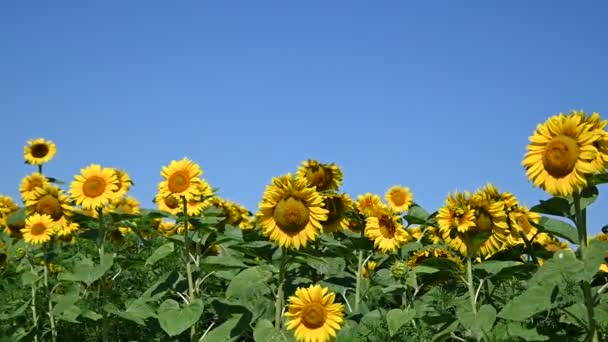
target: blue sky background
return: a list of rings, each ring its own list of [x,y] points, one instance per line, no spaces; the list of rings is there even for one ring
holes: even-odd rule
[[[549,115],[572,109],[597,111],[608,118],[608,32],[608,2],[534,1],[258,1],[4,1],[0,3],[0,146],[2,157],[0,192],[18,197],[18,181],[35,168],[22,163],[23,144],[30,138],[45,137],[58,143],[57,157],[45,167],[45,173],[70,182],[83,166],[93,163],[126,169],[136,183],[131,193],[150,207],[163,166],[186,155],[202,165],[207,180],[220,189],[220,195],[255,209],[271,177],[295,170],[301,161],[310,158],[339,164],[345,172],[344,190],[352,195],[368,192],[382,193],[394,183],[410,186],[418,203],[432,211],[440,207],[449,191],[473,190],[491,180],[501,190],[514,192],[529,207],[549,195],[532,188],[520,163],[530,136]],[[605,214],[608,201],[603,194],[590,210],[590,229],[597,232],[608,220]]]

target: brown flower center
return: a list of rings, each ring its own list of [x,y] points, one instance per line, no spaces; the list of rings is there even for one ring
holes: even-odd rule
[[[36,204],[36,212],[40,214],[46,214],[50,216],[55,220],[58,220],[62,215],[62,209],[61,204],[57,198],[49,194],[47,194],[38,200]]]
[[[329,211],[327,219],[324,224],[332,224],[341,219],[342,215],[344,211],[344,204],[341,199],[337,197],[327,198],[325,201],[325,208]]]
[[[83,194],[87,197],[91,198],[95,198],[101,195],[105,192],[106,186],[106,182],[104,178],[97,176],[92,176],[85,181],[82,188]]]
[[[392,219],[386,215],[382,215],[382,217],[378,218],[380,232],[384,238],[391,239],[395,237],[395,234],[396,228]]]
[[[49,152],[49,148],[47,144],[41,143],[37,143],[39,144],[34,144],[31,148],[31,153],[33,157],[38,158],[42,158],[46,156]]]
[[[179,170],[170,175],[168,179],[168,187],[170,192],[178,194],[184,192],[189,188],[190,184],[190,178],[187,172],[183,170]]]
[[[42,187],[43,183],[43,181],[39,178],[31,178],[28,183],[27,186],[27,191],[31,191],[37,188]]]
[[[406,196],[405,192],[401,190],[395,190],[390,193],[390,197],[395,206],[399,206],[404,205],[406,202],[407,197]]]
[[[326,190],[330,182],[331,178],[331,174],[325,170],[322,166],[312,166],[307,169],[306,173],[306,177],[308,181],[311,186],[316,186],[318,191]]]
[[[164,202],[167,207],[171,209],[175,209],[178,208],[179,204],[179,203],[178,199],[174,196],[173,195],[169,195],[164,198]]]
[[[492,220],[489,214],[484,211],[480,211],[478,215],[477,216],[476,225],[478,230],[481,231],[491,231],[492,229]]]
[[[326,316],[324,307],[318,303],[308,303],[302,313],[301,321],[307,328],[312,329],[317,329],[323,326],[326,320]]]
[[[46,232],[47,228],[47,227],[45,224],[41,223],[35,223],[30,229],[30,234],[33,235],[37,236],[42,235]]]
[[[553,138],[547,145],[545,148],[543,156],[543,165],[546,171],[552,176],[556,178],[561,178],[567,176],[574,168],[579,156],[579,148],[576,140],[570,137],[561,135]]]
[[[309,211],[305,205],[298,199],[290,197],[279,201],[274,211],[273,216],[274,220],[281,230],[291,233],[295,233],[299,232],[305,228],[309,221]]]

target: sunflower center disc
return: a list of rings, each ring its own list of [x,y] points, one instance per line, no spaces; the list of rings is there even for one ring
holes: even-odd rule
[[[174,209],[178,207],[179,205],[179,203],[176,197],[172,195],[170,195],[164,198],[165,205],[166,204],[170,209]]]
[[[391,191],[390,197],[392,201],[396,206],[400,206],[405,204],[406,200],[406,196],[404,192],[402,191],[393,191],[392,193]]]
[[[39,199],[36,205],[36,211],[41,214],[46,214],[50,216],[55,220],[59,219],[62,214],[62,210],[61,205],[58,199],[51,195],[46,194],[43,198]]]
[[[302,322],[307,328],[311,329],[315,329],[319,328],[324,325],[326,319],[325,314],[325,309],[321,304],[317,303],[309,303],[304,309],[302,313],[302,319],[301,317]]]
[[[185,191],[189,188],[190,184],[190,178],[186,172],[182,171],[177,171],[170,176],[168,180],[168,186],[169,190],[173,193],[181,193]]]
[[[48,146],[45,144],[36,144],[31,147],[31,152],[32,156],[36,158],[40,158],[44,157],[48,154],[49,150]]]
[[[277,205],[272,216],[280,229],[289,232],[295,233],[299,232],[305,228],[309,221],[309,212],[305,205],[300,200],[290,197],[282,200]]]
[[[336,222],[341,216],[341,214],[343,211],[343,204],[340,198],[328,198],[325,202],[325,208],[329,211],[327,219],[324,223],[327,224],[332,224]]]
[[[492,227],[492,220],[490,216],[485,212],[481,211],[478,215],[476,222],[476,225],[479,231],[491,231]]]
[[[96,176],[92,176],[86,180],[83,186],[83,192],[86,197],[94,198],[100,196],[105,192],[106,184],[105,180],[103,178]]]
[[[34,178],[30,180],[28,186],[28,191],[31,191],[37,188],[42,187],[42,180],[41,180],[37,178]]]
[[[390,239],[394,238],[395,232],[395,228],[393,223],[390,219],[386,217],[381,217],[383,218],[379,218],[379,229],[384,238]]]
[[[44,224],[40,223],[36,223],[31,227],[30,232],[31,235],[36,235],[36,236],[44,234],[47,228]]]
[[[569,136],[557,136],[550,141],[545,148],[543,159],[543,165],[546,171],[553,177],[560,178],[567,176],[574,168],[579,156],[579,148],[577,142]]]
[[[327,181],[325,172],[323,168],[319,167],[315,167],[307,170],[306,175],[306,177],[310,184],[317,187],[317,190],[324,190],[325,185]]]

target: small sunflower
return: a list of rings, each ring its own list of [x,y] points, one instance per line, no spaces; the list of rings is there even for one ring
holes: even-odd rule
[[[366,193],[366,194],[358,196],[356,204],[356,207],[360,214],[367,216],[372,216],[377,210],[383,206],[380,196],[370,193]]]
[[[408,210],[411,205],[413,201],[413,195],[409,188],[398,185],[395,185],[386,191],[385,198],[390,208],[395,212],[404,212]]]
[[[63,238],[69,237],[71,238],[79,229],[79,224],[75,222],[71,222],[69,221],[64,217],[63,217],[57,221],[56,222],[55,229],[55,233],[58,237]]]
[[[589,125],[584,122],[580,115],[565,115],[561,113],[551,117],[543,124],[539,124],[534,135],[529,138],[530,142],[522,164],[526,168],[528,178],[537,186],[553,195],[562,196],[569,196],[582,190],[587,184],[586,175],[604,170],[595,163],[598,152],[595,145],[602,137]]]
[[[64,194],[62,190],[50,184],[36,190],[25,203],[27,214],[31,215],[35,213],[42,214],[46,214],[52,217],[54,221],[58,220],[65,215],[69,215],[72,210],[68,196]]]
[[[400,221],[400,217],[385,207],[381,210],[378,210],[375,216],[366,218],[365,236],[374,242],[374,247],[385,253],[394,253],[411,238]]]
[[[140,204],[138,200],[131,196],[124,197],[117,199],[111,200],[109,207],[111,211],[126,214],[140,214]]]
[[[511,228],[511,234],[508,239],[509,244],[513,246],[524,244],[523,237],[525,237],[528,241],[532,241],[538,234],[538,229],[533,225],[539,223],[541,218],[540,213],[532,212],[526,207],[522,206],[516,208],[508,213],[509,224]]]
[[[336,336],[337,332],[341,329],[341,325],[344,321],[344,308],[342,304],[334,303],[336,294],[329,292],[328,288],[324,288],[319,285],[314,285],[307,288],[298,288],[293,296],[288,297],[289,302],[285,316],[287,320],[286,326],[288,330],[293,330],[296,341],[301,342],[323,342],[333,340]]]
[[[118,188],[113,193],[114,198],[122,198],[127,194],[131,187],[133,183],[130,177],[126,171],[118,169],[113,169],[115,173],[116,177],[116,183]]]
[[[116,175],[113,169],[109,168],[102,168],[97,164],[92,164],[81,170],[81,174],[75,176],[75,180],[71,184],[70,192],[71,198],[75,201],[77,205],[81,205],[84,209],[88,209],[92,210],[106,206],[114,196],[114,192],[118,188],[117,184]]]
[[[471,195],[468,192],[464,193],[457,192],[453,195],[449,193],[445,206],[439,209],[437,216],[437,221],[441,230],[446,231],[451,230],[454,226],[461,233],[467,232],[470,228],[475,226],[475,222],[474,211],[470,206],[467,198]]]
[[[426,249],[418,250],[408,259],[407,264],[409,268],[413,268],[420,265],[424,264],[427,260],[437,258],[441,258],[449,260],[461,269],[465,268],[462,261],[445,248],[428,248]]]
[[[251,213],[246,208],[239,204],[234,202],[225,200],[225,208],[224,208],[227,213],[226,223],[231,225],[236,226],[243,230],[252,229],[253,227],[250,222]]]
[[[40,165],[44,164],[48,162],[53,158],[56,153],[56,145],[51,141],[42,138],[35,139],[29,140],[27,144],[24,148],[24,157],[27,163],[34,165]]]
[[[343,179],[343,174],[340,168],[333,163],[327,164],[320,163],[316,160],[308,159],[302,163],[297,172],[295,177],[306,179],[309,187],[316,187],[316,191],[337,190],[341,184]]]
[[[163,179],[158,186],[159,193],[163,196],[175,195],[178,199],[184,197],[188,200],[200,195],[200,190],[199,186],[201,182],[200,176],[201,176],[203,172],[198,164],[186,158],[183,159],[178,161],[174,160],[167,166],[162,167],[161,175]]]
[[[4,217],[5,218],[17,210],[18,210],[18,206],[17,205],[10,196],[0,195],[0,218]]]
[[[325,208],[329,211],[327,218],[323,223],[323,227],[322,229],[324,233],[332,233],[350,228],[349,227],[348,217],[346,216],[346,212],[353,210],[353,203],[350,197],[346,194],[329,194],[324,197]]]
[[[25,227],[21,231],[23,238],[26,243],[34,244],[43,244],[51,240],[51,236],[55,234],[55,227],[56,223],[53,220],[51,216],[45,214],[41,215],[37,213],[33,215],[28,217],[25,222]]]
[[[20,184],[19,190],[24,201],[27,201],[30,197],[35,191],[36,189],[41,188],[50,184],[47,178],[41,174],[36,172],[29,175],[23,178]]]
[[[593,168],[599,170],[605,170],[608,166],[608,132],[605,130],[608,124],[608,120],[602,120],[599,113],[595,112],[588,116],[586,115],[584,111],[571,111],[570,115],[575,116],[579,116],[583,122],[587,124],[590,130],[596,132],[600,138],[592,144],[597,150],[596,158],[592,162]]]
[[[369,278],[372,273],[373,275],[373,273],[377,267],[377,263],[374,261],[369,261],[364,265],[362,266],[361,273],[361,277],[365,278]]]
[[[261,219],[260,223],[264,234],[279,245],[288,248],[292,246],[296,249],[306,246],[307,242],[316,239],[322,226],[321,222],[327,219],[328,210],[322,208],[324,198],[312,187],[308,187],[305,178],[293,178],[291,173],[280,177],[273,178],[272,184],[267,187],[259,207]]]

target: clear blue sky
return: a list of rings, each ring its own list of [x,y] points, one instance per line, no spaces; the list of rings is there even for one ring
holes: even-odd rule
[[[608,3],[604,1],[577,2],[567,1],[254,1],[1,1],[0,6],[0,148],[2,159],[0,192],[17,197],[19,180],[35,168],[23,164],[22,147],[29,138],[44,137],[56,141],[59,151],[44,173],[69,181],[83,167],[93,162],[125,169],[137,183],[131,192],[148,207],[156,190],[161,166],[186,155],[199,163],[223,197],[240,202],[254,211],[270,178],[293,170],[308,157],[339,164],[345,172],[344,190],[353,195],[370,191],[381,194],[394,183],[412,187],[416,201],[431,211],[442,205],[448,191],[473,190],[491,180],[502,190],[514,192],[529,207],[548,195],[532,188],[521,165],[528,137],[551,114],[572,109],[597,111],[608,119]],[[595,232],[607,222],[605,193],[590,212],[590,224]]]

